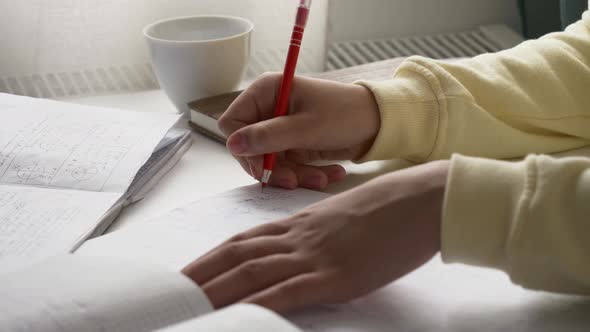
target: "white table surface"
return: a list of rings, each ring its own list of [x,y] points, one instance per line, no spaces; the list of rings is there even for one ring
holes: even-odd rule
[[[124,209],[109,231],[116,230],[131,224],[143,222],[163,214],[175,208],[204,197],[256,182],[242,170],[223,145],[193,131],[192,136],[193,142],[191,147],[180,161],[144,199]],[[70,99],[64,101],[94,106],[109,107],[146,112],[153,112],[176,113],[176,109],[161,90],[151,90],[142,92],[105,96]],[[337,193],[357,185],[377,175],[410,165],[402,161],[392,161],[390,162],[375,162],[362,165],[357,165],[350,163],[343,164],[349,173],[347,179],[340,183],[331,186],[325,191],[331,193]],[[185,121],[181,121],[179,126],[189,128]]]

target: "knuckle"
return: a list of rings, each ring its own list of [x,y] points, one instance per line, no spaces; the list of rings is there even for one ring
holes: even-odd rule
[[[241,244],[234,242],[230,242],[232,243],[228,243],[224,249],[223,256],[229,261],[235,264],[241,262],[244,256],[243,251],[242,245]]]
[[[287,255],[289,256],[285,261],[292,266],[296,266],[300,271],[300,273],[310,273],[319,271],[315,262],[316,258],[309,255],[303,252],[298,252],[296,251]]]
[[[264,273],[265,270],[263,265],[260,262],[256,261],[252,261],[247,263],[246,263],[240,268],[240,272],[239,273],[241,277],[242,278],[248,281],[255,281],[259,279]]]
[[[289,298],[292,303],[300,303],[302,294],[305,293],[305,285],[300,282],[294,282],[292,283],[284,284],[280,286],[277,290],[278,294],[283,297]]]
[[[265,72],[259,76],[256,82],[263,84],[264,83],[273,83],[279,80],[282,76],[282,74],[277,72]]]
[[[282,234],[287,232],[291,229],[290,225],[284,222],[274,222],[266,225],[268,231],[274,234]]]
[[[266,72],[259,76],[251,85],[246,91],[253,95],[267,95],[271,91],[276,90],[276,89],[280,83],[282,77],[282,73],[272,72]]]
[[[235,235],[231,237],[228,241],[230,243],[237,242],[241,241],[245,239],[245,235],[242,233]]]
[[[316,152],[304,150],[291,150],[293,151],[289,151],[289,153],[288,158],[293,161],[302,164],[306,164],[311,162],[314,161],[312,154]]]

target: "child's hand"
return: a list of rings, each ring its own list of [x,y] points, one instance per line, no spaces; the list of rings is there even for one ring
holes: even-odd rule
[[[267,74],[258,79],[255,83],[238,97],[219,121],[219,127],[228,137],[227,146],[246,171],[257,179],[261,178],[263,154],[275,152],[286,152],[277,162],[270,183],[284,188],[291,189],[299,186],[311,189],[321,189],[331,182],[341,180],[345,175],[345,171],[341,166],[335,165],[317,167],[306,164],[319,160],[347,160],[359,158],[367,151],[378,133],[380,121],[378,108],[371,92],[362,86],[298,77],[294,81],[290,99],[289,116],[272,119],[282,74]]]
[[[414,270],[426,262],[440,250],[440,228],[444,191],[448,170],[448,161],[441,161],[415,167],[383,176],[356,188],[321,202],[290,218],[258,227],[236,236],[185,268],[183,273],[200,285],[217,309],[237,302],[253,303],[281,312],[311,305],[344,302],[366,294]]]

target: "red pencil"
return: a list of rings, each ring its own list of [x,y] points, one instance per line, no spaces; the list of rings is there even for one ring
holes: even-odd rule
[[[300,0],[295,25],[293,29],[292,35],[285,66],[283,76],[275,109],[274,117],[278,117],[287,115],[292,83],[294,77],[303,36],[307,22],[311,5],[311,0]],[[264,169],[261,181],[263,189],[268,184],[276,161],[276,153],[264,154]]]

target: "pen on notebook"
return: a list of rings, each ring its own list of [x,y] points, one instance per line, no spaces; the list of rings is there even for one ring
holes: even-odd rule
[[[289,99],[292,83],[294,77],[300,49],[311,6],[311,0],[300,0],[295,23],[292,34],[281,84],[275,110],[274,117],[286,116],[288,112]],[[261,179],[262,189],[268,184],[276,161],[276,153],[264,154],[263,175]]]

